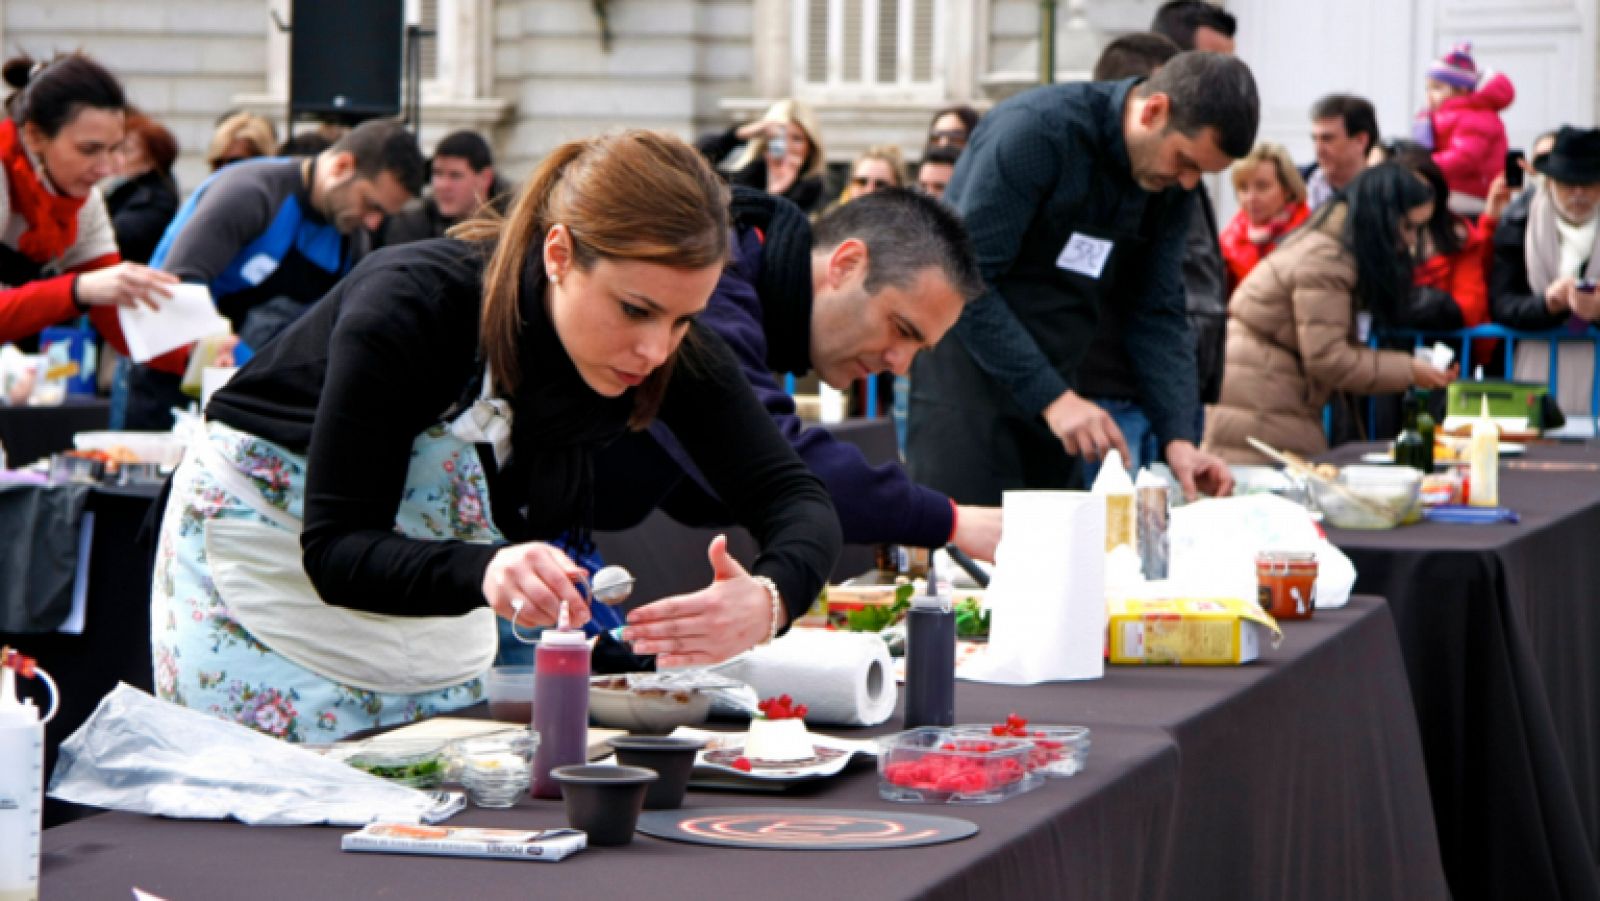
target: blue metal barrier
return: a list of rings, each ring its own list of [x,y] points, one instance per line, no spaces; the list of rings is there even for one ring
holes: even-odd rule
[[[1511,379],[1514,373],[1515,344],[1520,341],[1535,340],[1546,341],[1550,348],[1547,382],[1551,398],[1557,398],[1559,367],[1559,344],[1564,341],[1589,341],[1595,346],[1596,365],[1592,376],[1589,421],[1591,428],[1600,428],[1596,423],[1600,416],[1600,329],[1592,324],[1582,332],[1575,333],[1564,327],[1551,330],[1527,331],[1512,329],[1496,324],[1486,324],[1465,329],[1448,331],[1388,330],[1374,329],[1367,343],[1376,349],[1382,341],[1411,339],[1415,348],[1434,341],[1459,342],[1458,360],[1462,363],[1462,374],[1468,374],[1471,363],[1471,341],[1478,339],[1497,339],[1505,342],[1504,355],[1506,378]],[[1369,397],[1367,414],[1369,436],[1375,431],[1375,404]]]

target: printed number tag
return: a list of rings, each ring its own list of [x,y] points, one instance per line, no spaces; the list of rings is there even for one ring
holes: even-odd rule
[[[1114,245],[1112,241],[1096,238],[1079,233],[1073,233],[1058,257],[1056,264],[1059,268],[1095,279],[1099,279]]]

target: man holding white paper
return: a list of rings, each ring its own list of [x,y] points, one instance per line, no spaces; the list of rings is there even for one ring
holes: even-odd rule
[[[1125,442],[1109,413],[1077,393],[1078,369],[1103,317],[1118,317],[1143,402],[1167,461],[1186,492],[1228,493],[1232,481],[1222,461],[1198,450],[1196,369],[1181,271],[1192,194],[1203,173],[1221,171],[1253,147],[1259,115],[1255,83],[1246,65],[1231,56],[1193,51],[1176,55],[1148,80],[1050,85],[1025,92],[998,105],[980,124],[949,185],[947,198],[965,217],[989,291],[966,307],[953,335],[914,364],[906,449],[913,477],[967,504],[996,504],[1005,490],[1077,488],[1077,457],[1097,461],[1115,447],[1127,458]]]
[[[323,295],[370,249],[369,233],[420,191],[426,165],[414,137],[397,121],[373,120],[362,123],[317,157],[248,160],[225,168],[202,184],[180,209],[152,258],[152,265],[177,276],[182,282],[203,284],[242,342],[233,354],[240,363]],[[126,391],[114,397],[113,427],[162,430],[171,427],[170,408],[188,404],[179,376],[135,365],[128,374]],[[171,322],[175,333],[187,336],[216,326],[191,317]]]

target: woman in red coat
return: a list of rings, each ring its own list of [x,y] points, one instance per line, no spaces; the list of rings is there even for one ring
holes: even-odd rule
[[[1230,294],[1258,262],[1274,249],[1288,233],[1300,225],[1309,216],[1304,182],[1285,148],[1277,144],[1263,143],[1258,145],[1232,169],[1232,177],[1241,207],[1219,237],[1221,251],[1228,269],[1228,290]]]
[[[0,343],[30,338],[50,326],[89,312],[97,328],[119,345],[122,338],[115,307],[143,303],[152,307],[176,279],[169,274],[121,260],[106,205],[95,184],[111,173],[113,154],[123,141],[126,105],[120,84],[103,68],[82,54],[67,54],[43,64],[21,56],[7,62],[0,72],[15,91],[6,101],[7,116],[0,123],[0,165],[5,171],[0,186]]]
[[[1419,236],[1412,298],[1401,324],[1414,329],[1450,331],[1490,322],[1487,277],[1492,257],[1492,236],[1510,197],[1502,174],[1488,184],[1485,210],[1475,223],[1438,203],[1428,225]],[[1439,196],[1448,196],[1447,178],[1426,146],[1399,140],[1390,151],[1390,160],[1416,173]],[[1474,342],[1473,359],[1481,365],[1490,362],[1497,342],[1482,340]]]

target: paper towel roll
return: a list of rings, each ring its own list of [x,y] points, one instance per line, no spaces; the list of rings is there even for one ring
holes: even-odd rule
[[[720,672],[750,684],[762,699],[788,693],[796,703],[808,706],[807,722],[820,724],[849,725],[875,725],[885,722],[894,712],[898,691],[886,643],[876,634],[839,632],[811,629],[796,629],[786,636],[720,668]]]

